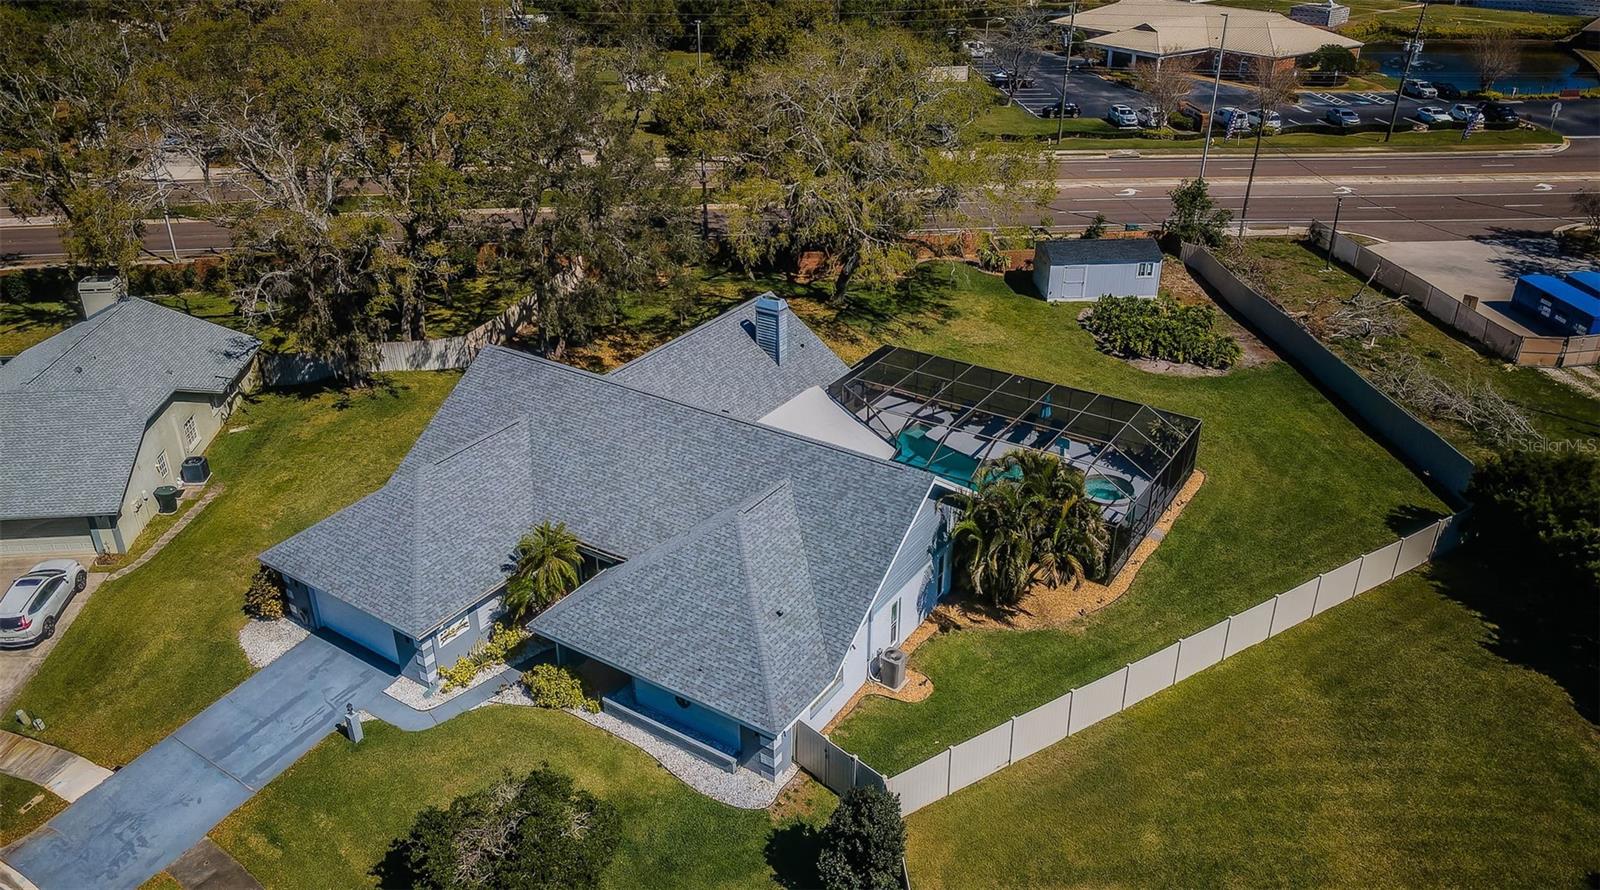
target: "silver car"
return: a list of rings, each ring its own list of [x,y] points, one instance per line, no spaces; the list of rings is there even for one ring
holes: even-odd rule
[[[39,563],[15,580],[0,599],[0,648],[19,648],[34,645],[53,636],[60,616],[75,595],[86,587],[87,574],[82,565],[73,559],[54,559]]]

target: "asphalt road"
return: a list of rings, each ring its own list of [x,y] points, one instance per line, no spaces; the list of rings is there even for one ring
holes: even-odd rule
[[[1352,109],[1364,122],[1387,122],[1393,110],[1394,93],[1308,91],[1301,91],[1299,103],[1278,108],[1286,125],[1317,123],[1331,107]],[[1066,87],[1067,100],[1079,105],[1085,118],[1101,118],[1111,104],[1121,103],[1136,107],[1150,104],[1148,98],[1134,89],[1103,79],[1087,70],[1071,71]],[[1058,105],[1062,91],[1062,73],[1067,61],[1060,54],[1040,54],[1032,87],[1015,91],[1014,102],[1036,115],[1042,109]],[[1564,100],[1554,128],[1567,136],[1600,137],[1600,99]],[[1246,86],[1224,80],[1218,88],[1217,107],[1248,107],[1251,101],[1251,90]],[[1521,101],[1509,100],[1527,119],[1544,126],[1550,124],[1552,103],[1546,100]],[[1400,128],[1408,128],[1417,109],[1424,105],[1450,106],[1450,101],[1401,98]],[[1212,85],[1199,79],[1189,99],[1202,107],[1210,107]],[[988,58],[974,61],[974,67],[986,76],[998,69]]]

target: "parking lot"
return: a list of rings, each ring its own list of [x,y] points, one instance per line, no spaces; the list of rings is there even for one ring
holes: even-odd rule
[[[1387,123],[1393,110],[1395,96],[1383,93],[1302,90],[1297,103],[1278,109],[1286,126],[1320,123],[1330,108],[1351,109],[1363,123]],[[1137,90],[1103,78],[1091,69],[1079,68],[1067,76],[1067,101],[1078,105],[1084,118],[1103,118],[1112,104],[1125,104],[1136,108],[1150,104],[1150,99]],[[1030,85],[1016,90],[1012,100],[1027,112],[1040,116],[1045,109],[1058,107],[1061,100],[1063,70],[1068,62],[1061,54],[1039,53]],[[1600,132],[1600,100],[1569,100],[1564,102],[1557,121],[1559,130],[1570,135],[1593,136]],[[1225,81],[1217,88],[1217,107],[1249,107],[1252,93],[1247,85]],[[1401,99],[1399,127],[1407,127],[1416,121],[1416,111],[1425,104],[1448,108],[1453,102],[1440,99],[1420,100],[1405,96]],[[1550,125],[1552,102],[1544,101],[1513,102],[1521,115],[1540,125]],[[1212,84],[1199,78],[1188,99],[1200,107],[1210,107]],[[990,57],[973,60],[973,69],[987,79],[1000,70]]]

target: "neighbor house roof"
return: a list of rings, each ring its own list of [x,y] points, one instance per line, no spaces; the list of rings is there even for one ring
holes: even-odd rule
[[[1094,35],[1087,42],[1090,46],[1134,52],[1154,56],[1178,55],[1222,48],[1223,14],[1227,15],[1226,50],[1231,53],[1277,59],[1307,55],[1328,44],[1354,49],[1363,45],[1360,41],[1290,19],[1278,13],[1171,0],[1124,0],[1076,14],[1076,27]],[[1056,19],[1056,24],[1065,26],[1069,18]]]
[[[780,714],[807,691],[813,696],[830,681],[933,480],[928,473],[636,389],[628,383],[497,347],[482,351],[384,488],[262,554],[262,562],[342,599],[420,639],[504,582],[517,538],[544,520],[565,522],[588,548],[629,560],[586,584],[535,623],[535,629],[621,668],[764,730],[780,730],[794,714]],[[723,663],[751,645],[766,647],[762,671],[743,672]],[[817,616],[815,630],[795,622],[796,608],[757,608],[776,602],[802,603]],[[647,649],[609,644],[609,634],[653,640]],[[778,582],[773,574],[804,563],[806,573]],[[664,627],[704,627],[705,633],[665,633]],[[724,550],[708,542],[736,540],[742,549]]]
[[[755,341],[756,300],[750,300],[612,371],[610,375],[634,388],[666,396],[693,405],[748,420],[758,419],[812,386],[825,386],[845,374],[849,368],[805,325],[792,316],[787,327],[789,342],[782,365],[774,361]]]
[[[1161,250],[1153,239],[1144,237],[1132,239],[1065,239],[1040,242],[1038,248],[1051,266],[1070,265],[1113,265],[1150,262],[1160,262],[1162,258]]]
[[[254,337],[142,300],[132,299],[118,302],[18,355],[0,368],[0,502],[0,519],[107,515],[118,513],[144,430],[151,417],[177,392],[221,394],[238,378],[260,344]]]

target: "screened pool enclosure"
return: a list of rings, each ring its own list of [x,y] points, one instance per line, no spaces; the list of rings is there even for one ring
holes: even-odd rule
[[[970,487],[982,462],[1020,449],[1054,453],[1084,474],[1087,493],[1100,507],[1111,536],[1103,578],[1116,575],[1194,469],[1201,421],[1126,400],[897,347],[882,347],[829,387],[830,395],[896,449],[894,460],[929,470],[953,482]]]

